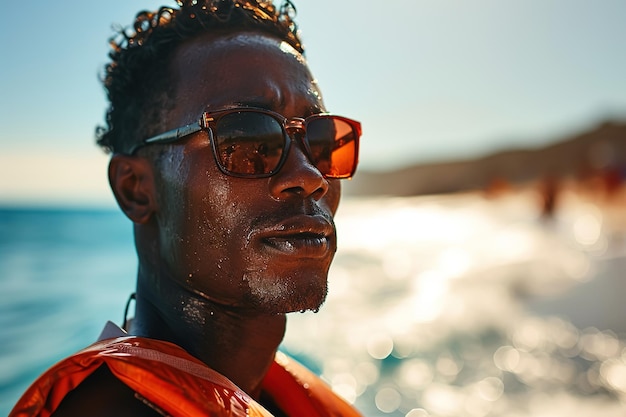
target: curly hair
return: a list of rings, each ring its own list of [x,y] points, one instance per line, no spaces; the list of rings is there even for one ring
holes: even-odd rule
[[[177,46],[187,39],[209,32],[259,31],[275,36],[289,44],[301,53],[304,52],[294,19],[296,13],[295,6],[287,0],[278,8],[269,0],[177,0],[178,9],[162,7],[156,12],[142,11],[138,13],[131,28],[118,28],[115,36],[110,39],[112,50],[109,54],[111,61],[106,66],[102,80],[110,104],[106,112],[106,126],[96,127],[97,143],[107,152],[128,153],[132,146],[141,140],[165,130],[162,122],[164,113],[173,107],[173,87],[169,67],[172,55]]]

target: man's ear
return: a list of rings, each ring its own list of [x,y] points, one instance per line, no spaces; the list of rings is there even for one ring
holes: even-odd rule
[[[148,222],[157,208],[154,176],[152,168],[150,164],[146,159],[127,155],[115,154],[111,159],[108,172],[110,185],[117,201],[120,207],[127,217],[135,223],[144,224]]]

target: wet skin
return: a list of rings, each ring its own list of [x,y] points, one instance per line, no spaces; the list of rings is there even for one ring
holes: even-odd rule
[[[318,307],[324,297],[326,276],[335,247],[332,214],[337,204],[337,181],[331,186],[308,161],[300,147],[293,147],[286,164],[278,174],[268,179],[243,179],[225,175],[217,168],[206,132],[201,132],[182,144],[171,146],[165,162],[157,171],[159,240],[160,244],[159,258],[165,262],[174,280],[187,289],[222,306],[239,309],[280,313]],[[295,51],[282,48],[275,40],[248,34],[208,43],[201,39],[185,44],[174,58],[174,73],[178,80],[176,106],[170,114],[169,124],[173,127],[196,121],[204,109],[217,110],[240,105],[256,105],[276,111],[287,117],[304,117],[323,109],[310,73]]]
[[[326,180],[309,161],[300,146],[291,146],[286,162],[276,175],[263,179],[243,179],[225,175],[217,167],[206,132],[199,132],[182,141],[169,145],[155,145],[142,149],[136,157],[116,155],[110,165],[110,182],[122,209],[135,223],[135,236],[139,259],[136,315],[130,333],[174,342],[226,376],[251,395],[258,395],[260,383],[284,334],[286,312],[319,308],[326,296],[328,270],[336,248],[335,230],[332,218],[339,202],[340,186],[338,180]],[[288,117],[303,117],[324,111],[321,94],[301,55],[275,38],[255,33],[202,36],[185,43],[176,50],[172,63],[175,85],[175,105],[164,120],[164,131],[197,121],[202,112],[237,106],[250,106],[266,108]]]

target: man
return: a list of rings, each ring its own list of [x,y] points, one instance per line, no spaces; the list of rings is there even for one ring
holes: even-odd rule
[[[110,184],[121,209],[132,220],[139,262],[135,315],[125,333],[108,325],[101,341],[50,369],[22,398],[10,416],[39,415],[170,415],[174,416],[231,415],[351,416],[359,414],[306,370],[276,350],[284,335],[287,312],[319,309],[327,293],[327,273],[337,245],[333,219],[340,197],[340,179],[352,176],[356,167],[360,124],[344,117],[327,115],[316,82],[308,70],[292,16],[295,10],[289,1],[278,9],[266,0],[179,1],[180,9],[163,8],[155,13],[142,12],[137,16],[133,32],[115,43],[104,81],[111,104],[107,114],[107,127],[99,130],[99,144],[113,153],[109,168]]]

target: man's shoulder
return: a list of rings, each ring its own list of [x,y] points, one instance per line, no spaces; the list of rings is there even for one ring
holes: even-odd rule
[[[40,376],[16,404],[11,417],[38,415],[39,411],[52,408],[54,416],[155,416],[168,414],[177,415],[177,409],[195,410],[196,415],[232,415],[233,410],[247,410],[258,411],[258,406],[244,393],[225,377],[190,355],[179,346],[164,341],[133,336],[126,336],[118,338],[102,340],[61,361]],[[251,415],[268,415],[258,412]]]
[[[68,393],[54,413],[53,417],[65,417],[90,415],[95,417],[126,416],[144,416],[149,417],[160,416],[160,414],[142,402],[141,398],[131,389],[114,376],[106,365],[102,365],[73,390]]]
[[[333,392],[327,384],[307,368],[295,360],[278,351],[274,363],[270,368],[263,381],[263,389],[267,397],[271,398],[272,402],[289,416],[328,416],[361,417],[360,413],[351,405]]]
[[[158,416],[157,408],[143,397],[143,386],[146,378],[142,378],[141,370],[159,369],[149,360],[151,351],[143,352],[140,345],[143,339],[129,336],[101,340],[62,360],[46,371],[31,385],[18,401],[11,413],[10,417],[18,417],[36,415],[47,410],[54,416],[88,415],[93,416]],[[159,377],[147,382],[152,382],[152,388],[159,387]],[[146,341],[153,348],[159,341]],[[142,359],[135,351],[145,354]]]

